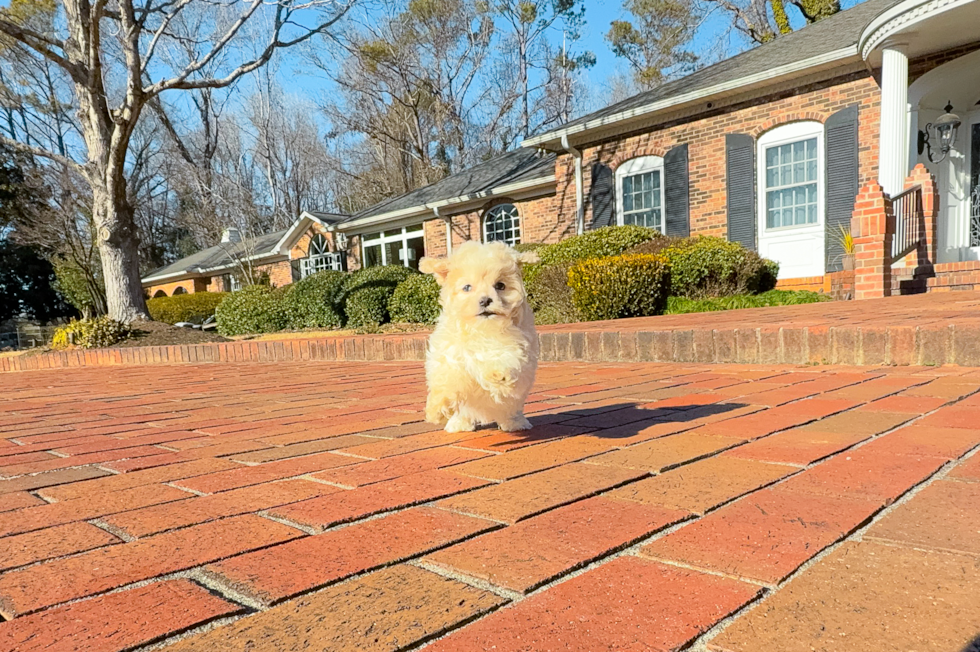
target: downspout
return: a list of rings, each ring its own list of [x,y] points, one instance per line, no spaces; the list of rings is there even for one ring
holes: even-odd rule
[[[446,217],[444,218],[440,215],[439,206],[431,206],[434,216],[438,219],[443,219],[446,229],[447,256],[452,254],[452,236],[451,217]]]
[[[562,135],[561,140],[561,145],[565,151],[574,157],[575,161],[576,210],[576,231],[578,235],[584,234],[584,198],[582,164],[582,153],[569,143],[567,135]]]

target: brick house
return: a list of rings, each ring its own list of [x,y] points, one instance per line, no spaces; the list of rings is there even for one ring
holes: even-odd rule
[[[331,227],[346,216],[326,213],[304,212],[291,228],[250,239],[243,238],[236,228],[225,230],[220,243],[150,272],[141,280],[144,290],[150,298],[200,292],[224,292],[237,290],[244,275],[250,274],[260,281],[277,287],[289,284],[309,274],[326,269],[344,269],[344,255],[337,252]]]
[[[856,296],[980,286],[980,0],[868,0],[835,16],[524,141],[520,149],[323,227],[346,254],[347,266],[399,263],[414,266],[422,255],[439,256],[466,239],[549,243],[586,230],[614,224],[643,224],[671,235],[715,235],[739,242],[780,263],[780,286],[830,291],[843,278]],[[857,244],[854,273],[837,236],[852,225]],[[952,122],[951,110],[961,124],[945,145],[937,124]]]

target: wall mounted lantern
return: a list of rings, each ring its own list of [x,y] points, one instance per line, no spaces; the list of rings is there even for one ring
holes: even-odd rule
[[[951,112],[953,108],[950,102],[946,104],[944,114],[938,118],[936,122],[927,124],[924,131],[920,130],[918,134],[918,152],[920,156],[926,150],[929,161],[937,164],[945,159],[956,139],[958,129],[961,124],[960,118]],[[931,138],[938,136],[940,156],[937,160],[933,158]],[[931,133],[934,128],[935,134]]]
[[[346,233],[340,232],[335,232],[335,240],[336,248],[340,251],[346,251],[348,247],[348,239]]]

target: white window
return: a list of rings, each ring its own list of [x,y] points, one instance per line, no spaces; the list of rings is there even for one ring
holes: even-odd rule
[[[520,220],[517,208],[512,204],[502,204],[491,208],[484,216],[484,242],[502,241],[510,245],[520,244]]]
[[[363,267],[368,267],[382,265],[403,265],[417,270],[419,261],[424,255],[424,238],[423,225],[418,225],[361,235],[362,257]]]
[[[760,213],[764,218],[763,223],[766,231],[814,227],[822,222],[823,198],[823,126],[815,122],[800,122],[778,128],[764,135],[759,141],[759,153]]]
[[[311,239],[307,257],[300,260],[301,277],[305,278],[320,271],[330,270],[343,271],[343,253],[330,252],[326,238],[322,234],[318,234]]]
[[[662,157],[652,156],[644,156],[627,161],[616,169],[617,207],[617,225],[636,225],[650,227],[663,232],[664,222],[663,216],[664,204],[664,166]]]

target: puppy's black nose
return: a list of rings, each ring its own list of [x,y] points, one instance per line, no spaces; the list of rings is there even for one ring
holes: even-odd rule
[[[484,297],[480,300],[479,304],[481,308],[485,308],[489,307],[492,303],[492,298],[488,297]]]

